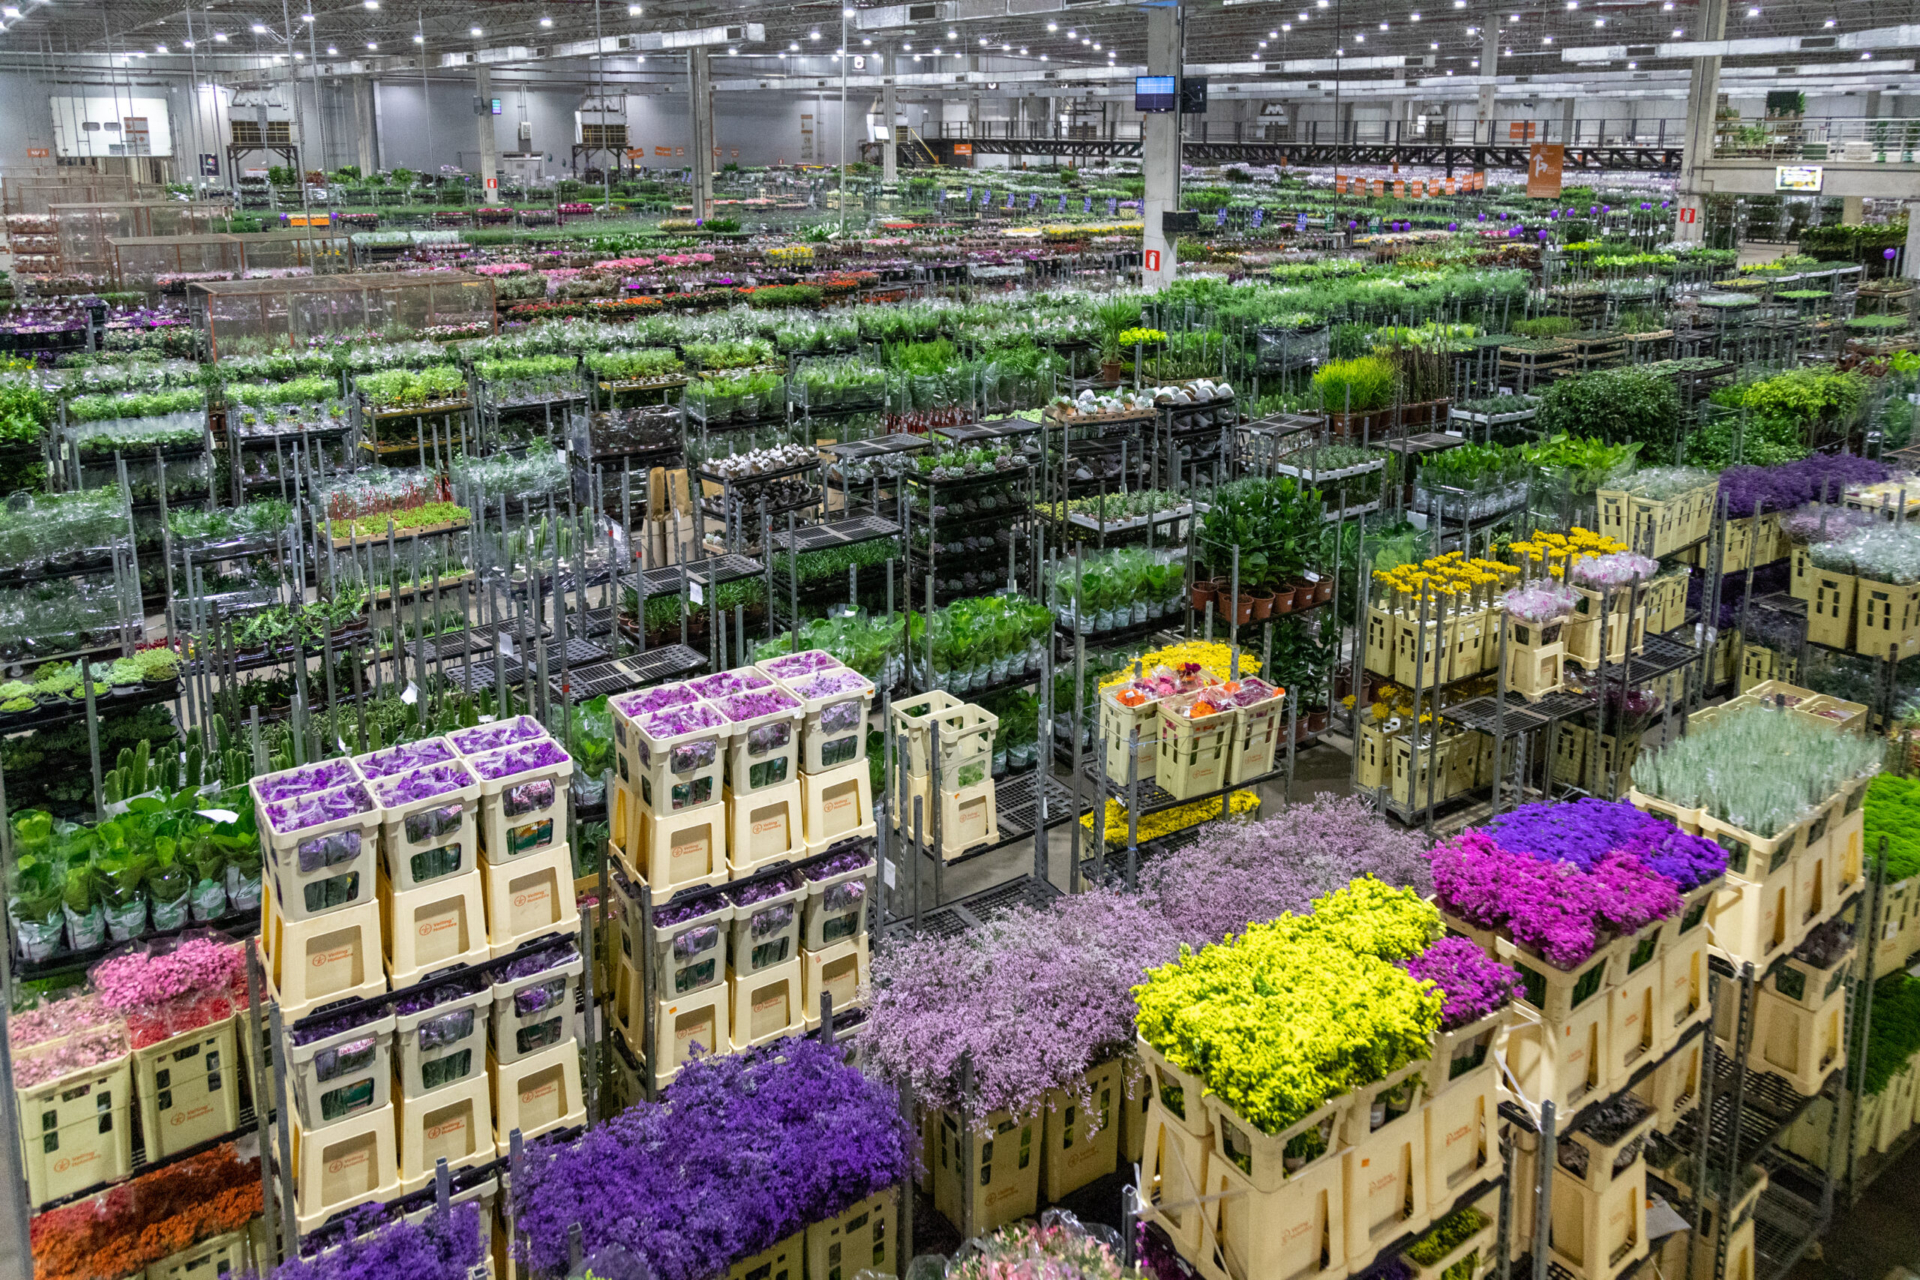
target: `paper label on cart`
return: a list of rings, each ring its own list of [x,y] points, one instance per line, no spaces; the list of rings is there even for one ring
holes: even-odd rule
[[[196,811],[199,815],[217,823],[235,823],[239,821],[239,816],[237,812],[225,809],[207,809]]]
[[[1309,570],[1305,570],[1302,575],[1310,582],[1317,583],[1320,579],[1320,575],[1316,572]]]
[[[516,650],[511,636],[501,632],[497,637],[496,647],[502,655],[510,658],[516,656]]]
[[[688,587],[688,597],[691,602],[697,604],[704,603],[704,594],[701,585],[697,583],[689,582]]]
[[[401,700],[406,704],[411,705],[417,702],[418,696],[417,688],[414,682],[410,681],[406,689],[401,696]]]
[[[891,860],[883,860],[882,871],[884,883],[890,890],[895,886],[895,871]]]

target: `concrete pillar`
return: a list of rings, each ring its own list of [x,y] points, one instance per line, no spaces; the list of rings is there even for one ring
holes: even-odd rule
[[[1481,49],[1478,72],[1485,81],[1478,88],[1476,109],[1477,141],[1491,141],[1490,129],[1495,117],[1497,91],[1493,79],[1498,73],[1501,33],[1501,16],[1499,10],[1491,10],[1485,15],[1481,29]]]
[[[1860,196],[1849,195],[1843,197],[1842,224],[1847,225],[1861,225],[1864,220],[1864,198]]]
[[[898,179],[897,118],[898,112],[896,89],[893,80],[895,73],[895,56],[890,50],[883,59],[885,80],[882,97],[883,135],[881,139],[882,147],[883,182],[896,183]]]
[[[1142,207],[1144,235],[1143,283],[1149,288],[1163,287],[1174,281],[1176,270],[1174,238],[1163,234],[1162,215],[1178,210],[1181,149],[1178,112],[1144,115],[1142,127],[1142,168],[1145,185]],[[1179,76],[1182,70],[1181,32],[1177,7],[1166,5],[1147,9],[1147,74]]]
[[[1920,279],[1920,201],[1909,201],[1906,207],[1909,218],[1909,231],[1904,252],[1903,273],[1907,278]]]
[[[371,120],[371,107],[372,81],[348,80],[348,84],[354,107],[354,120],[356,144],[355,162],[361,170],[363,177],[372,175],[377,168],[374,144],[375,138]]]
[[[689,51],[690,135],[689,157],[692,164],[693,185],[691,194],[693,215],[697,220],[711,216],[713,205],[713,134],[710,56],[703,47]]]
[[[1557,140],[1563,144],[1570,144],[1578,140],[1574,136],[1577,125],[1577,99],[1569,98],[1563,101],[1562,125],[1561,134]]]
[[[1882,92],[1870,90],[1864,94],[1864,116],[1868,119],[1882,118]]]
[[[476,119],[480,156],[481,200],[483,205],[501,204],[497,179],[498,153],[495,124],[491,109],[490,80],[490,68],[480,64],[476,69]]]
[[[1712,161],[1721,67],[1720,57],[1700,57],[1692,60],[1687,102],[1685,145],[1677,203],[1682,214],[1691,209],[1693,222],[1676,221],[1675,234],[1680,241],[1704,239],[1706,228],[1706,197],[1709,189],[1702,172]],[[1692,38],[1701,41],[1721,41],[1725,39],[1728,0],[1702,0],[1699,11],[1700,29]]]

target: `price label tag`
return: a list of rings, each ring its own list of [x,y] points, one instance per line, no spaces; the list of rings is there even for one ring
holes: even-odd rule
[[[688,582],[688,597],[691,602],[697,604],[704,603],[704,594],[702,585],[696,582]]]
[[[882,859],[882,872],[885,885],[890,889],[894,888],[896,883],[895,869],[890,859]]]
[[[208,809],[195,811],[200,815],[218,823],[230,824],[239,822],[239,814],[235,811],[224,809]],[[346,750],[343,744],[341,750],[344,755]]]
[[[414,705],[418,700],[418,691],[414,682],[410,681],[406,689],[401,695],[401,700],[408,705]]]
[[[498,633],[496,647],[503,656],[511,658],[516,656],[515,646],[511,635],[503,631]]]

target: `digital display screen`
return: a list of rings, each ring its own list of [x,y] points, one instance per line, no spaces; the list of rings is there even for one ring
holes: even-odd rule
[[[1135,90],[1135,110],[1142,113],[1168,113],[1175,110],[1178,89],[1175,76],[1137,76]]]

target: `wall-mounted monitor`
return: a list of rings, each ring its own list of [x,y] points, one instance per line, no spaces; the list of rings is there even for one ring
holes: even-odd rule
[[[1175,109],[1178,91],[1177,78],[1173,76],[1137,76],[1135,88],[1135,110],[1142,113],[1172,113]]]

